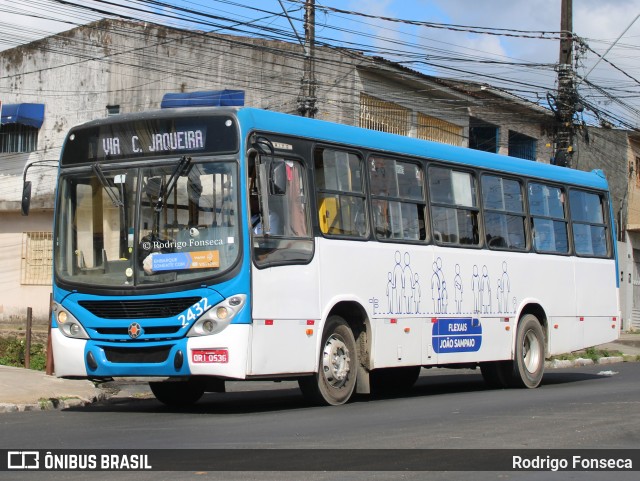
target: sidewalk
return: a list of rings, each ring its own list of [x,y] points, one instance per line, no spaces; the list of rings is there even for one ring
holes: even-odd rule
[[[149,397],[150,392],[146,383],[118,383],[119,392],[114,392],[104,388],[97,387],[89,380],[78,380],[60,379],[53,376],[47,376],[44,372],[0,365],[0,413],[7,412],[61,409],[114,399]],[[598,364],[609,364],[627,361],[636,361],[640,355],[640,334],[629,334],[623,333],[618,341],[598,346],[598,349],[621,352],[623,356],[616,356],[601,358]],[[580,359],[572,361],[557,361],[547,362],[547,368],[559,368],[591,364],[592,360]]]

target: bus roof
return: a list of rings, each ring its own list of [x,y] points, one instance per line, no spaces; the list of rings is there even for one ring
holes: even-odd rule
[[[330,143],[336,143],[356,148],[362,148],[396,154],[448,161],[469,167],[487,169],[516,175],[603,190],[608,190],[608,184],[602,171],[598,170],[587,172],[524,159],[470,149],[352,126],[277,112],[247,107],[190,107],[192,108],[165,109],[125,114],[96,120],[74,127],[72,131],[97,126],[142,120],[169,118],[173,117],[179,112],[184,115],[196,117],[205,115],[226,114],[237,115],[244,133],[254,129],[277,134],[295,136]]]
[[[418,139],[341,124],[252,108],[240,108],[237,113],[244,130],[256,129],[281,134],[297,136],[316,140],[393,153],[453,162],[467,166],[493,170],[518,175],[599,189],[608,190],[608,185],[603,172],[599,170],[588,172],[502,155],[430,141]]]

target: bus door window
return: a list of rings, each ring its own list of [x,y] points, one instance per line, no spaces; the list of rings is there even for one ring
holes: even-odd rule
[[[530,182],[528,188],[529,209],[531,216],[534,246],[537,251],[547,253],[568,254],[569,249],[565,208],[565,194],[562,188],[539,183]]]
[[[253,236],[254,260],[258,266],[303,262],[307,262],[312,255],[313,247],[309,225],[308,200],[309,198],[302,164],[295,160],[275,158],[271,161],[276,163],[279,169],[283,169],[279,174],[283,182],[282,190],[275,189],[273,185],[258,192],[255,177],[255,169],[253,169],[249,181],[251,231]],[[264,232],[262,226],[262,214],[258,209],[261,204],[257,201],[259,194],[267,197],[267,201],[269,216],[269,232]]]
[[[478,218],[478,210],[476,180],[473,174],[432,165],[429,169],[429,188],[434,241],[444,244],[479,245],[480,241]]]
[[[362,169],[362,163],[360,157],[353,153],[331,149],[317,149],[314,156],[316,183],[316,187],[318,191],[318,211],[320,229],[323,234],[365,238],[368,234],[368,225]]]

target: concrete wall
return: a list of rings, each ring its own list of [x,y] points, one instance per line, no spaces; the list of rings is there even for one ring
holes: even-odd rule
[[[18,213],[24,165],[29,162],[58,159],[64,137],[70,126],[107,115],[107,106],[119,105],[122,113],[141,111],[158,108],[164,93],[227,89],[246,90],[246,105],[290,113],[296,113],[304,61],[301,45],[241,37],[220,36],[172,29],[148,24],[109,20],[76,29],[0,53],[0,89],[4,103],[36,102],[45,104],[44,123],[39,134],[37,152],[26,154],[0,154],[0,264],[9,273],[2,278],[0,301],[3,316],[14,316],[30,303],[37,303],[39,315],[48,309],[48,288],[20,286],[18,273],[22,231],[50,230],[51,211],[37,212],[24,219]],[[537,139],[537,161],[548,162],[552,155],[551,140],[547,124],[549,117],[495,95],[487,97],[483,87],[477,86],[476,92],[450,88],[444,84],[388,62],[374,60],[351,51],[320,48],[316,50],[317,118],[355,125],[359,124],[359,95],[364,92],[461,126],[468,137],[469,116],[500,126],[500,153],[507,153],[508,133],[510,129]],[[611,183],[615,212],[625,216],[627,202],[632,222],[640,223],[640,193],[635,190],[627,192],[628,154],[624,134],[591,128],[590,144],[579,144],[577,169],[604,168]],[[29,171],[34,187],[34,207],[52,207],[55,169]]]
[[[0,231],[0,264],[1,268],[0,283],[0,321],[5,322],[26,318],[26,307],[32,307],[34,322],[46,323],[49,307],[49,295],[51,291],[51,285],[39,286],[21,285],[22,265],[22,253],[23,233],[29,231],[52,232],[52,216],[50,211],[33,212],[29,217],[23,217],[18,213],[3,213],[2,218],[2,227]]]

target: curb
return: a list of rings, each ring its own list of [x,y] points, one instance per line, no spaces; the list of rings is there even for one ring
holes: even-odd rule
[[[579,358],[572,360],[559,360],[545,361],[545,368],[555,369],[560,368],[578,367],[599,364],[604,365],[625,362],[631,362],[635,361],[635,356],[613,356],[609,357],[603,357],[595,361],[589,358]]]
[[[40,399],[38,403],[0,403],[0,413],[21,412],[59,410],[77,407],[83,407],[98,402],[107,400],[109,398],[103,393],[99,393],[98,395],[90,399],[70,396],[62,398],[56,398]]]

